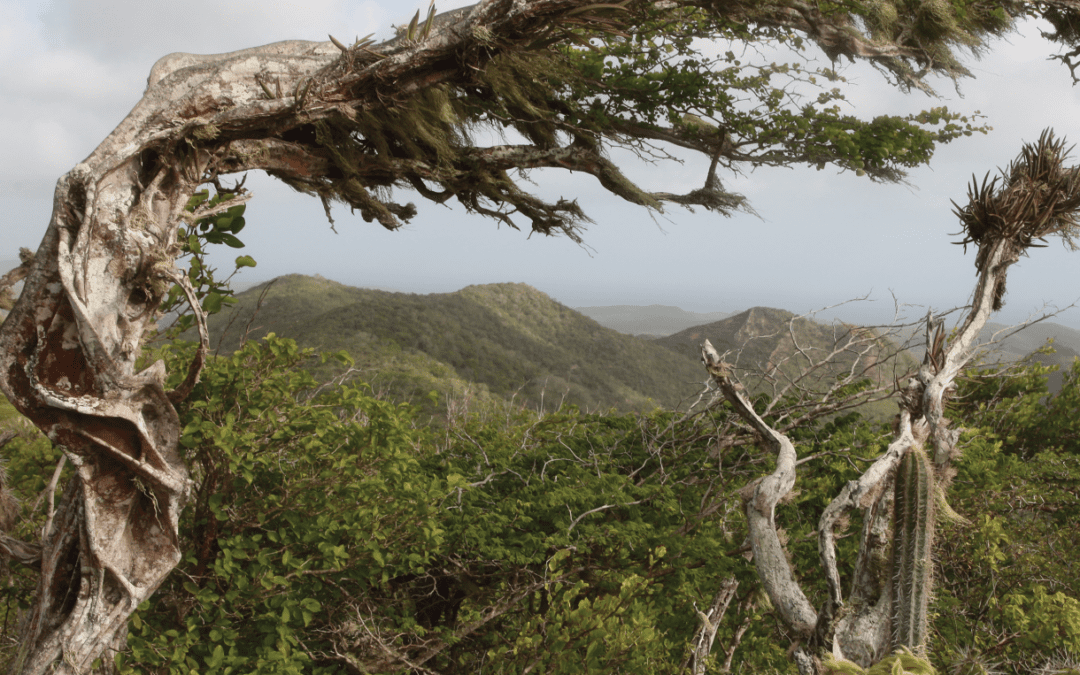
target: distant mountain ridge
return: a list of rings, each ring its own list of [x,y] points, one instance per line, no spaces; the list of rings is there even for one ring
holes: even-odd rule
[[[453,293],[419,295],[354,288],[323,279],[290,274],[237,294],[238,305],[210,318],[211,346],[226,353],[235,349],[244,334],[256,339],[270,332],[295,339],[301,345],[327,351],[346,350],[354,357],[363,376],[397,397],[423,402],[430,390],[445,398],[467,394],[482,398],[513,398],[534,408],[563,400],[590,409],[651,410],[659,406],[673,407],[696,392],[705,377],[698,360],[678,355],[659,345],[613,331],[524,284],[494,284],[468,287]]]
[[[854,372],[856,380],[867,378],[878,384],[887,385],[915,368],[916,362],[909,352],[902,351],[889,339],[868,329],[841,323],[822,324],[781,309],[755,307],[709,324],[691,327],[669,336],[658,338],[654,341],[688,357],[700,354],[700,346],[707,338],[732,366],[741,381],[750,391],[772,393],[806,372],[813,371],[799,386],[822,392],[834,384],[837,378]],[[880,402],[863,409],[863,414],[883,420],[895,413],[895,403]],[[850,346],[849,337],[854,337],[863,344]],[[819,364],[827,360],[829,365],[811,368],[811,362]]]
[[[705,378],[700,362],[700,343],[707,336],[721,352],[742,348],[737,370],[774,371],[774,375],[790,376],[799,361],[788,332],[793,325],[800,348],[821,354],[850,326],[820,324],[779,309],[757,307],[735,314],[698,314],[667,306],[583,308],[608,323],[608,327],[525,284],[492,284],[467,287],[453,293],[422,295],[350,287],[318,277],[287,275],[237,294],[238,306],[210,318],[211,346],[226,353],[236,348],[242,335],[257,339],[269,332],[296,339],[301,345],[325,351],[347,350],[356,360],[361,377],[395,398],[426,404],[433,390],[444,403],[456,397],[485,401],[512,399],[536,409],[562,400],[589,409],[651,410],[656,407],[671,408],[697,395]],[[656,339],[632,337],[609,327],[644,310],[669,329],[691,318],[717,316],[717,320],[687,327]],[[868,358],[869,375],[881,382],[914,365],[917,355],[901,354],[895,366],[884,368],[878,363],[893,347],[882,342]],[[1080,332],[1049,324],[1039,324],[1059,336],[1058,351],[1073,355],[1072,340],[1080,347]],[[1006,344],[1017,350],[1042,346],[1044,335],[1036,331]]]
[[[604,326],[626,334],[664,337],[691,327],[710,323],[724,319],[735,314],[726,312],[711,312],[705,313],[688,311],[677,307],[654,304],[647,306],[621,305],[613,306],[575,307],[575,310],[595,320]]]
[[[1080,357],[1080,330],[1048,321],[1033,324],[1015,334],[1004,324],[989,322],[979,335],[979,341],[985,343],[992,339],[995,332],[1002,331],[999,336],[1000,342],[992,346],[984,358],[986,362],[1014,362],[1031,356],[1033,352],[1045,346],[1048,339],[1054,338],[1054,354],[1031,357],[1045,365],[1057,365],[1059,370],[1049,376],[1048,385],[1052,393],[1060,390],[1064,371],[1070,368],[1074,359]],[[633,335],[654,337],[667,337],[692,328],[697,328],[735,316],[740,313],[726,313],[722,312],[704,313],[689,312],[676,307],[658,305],[644,306],[620,305],[607,307],[582,307],[577,309],[595,319],[604,326]],[[924,349],[920,337],[923,327],[914,327],[902,332],[897,342],[910,344],[910,353],[920,362]],[[698,317],[708,319],[695,322]]]

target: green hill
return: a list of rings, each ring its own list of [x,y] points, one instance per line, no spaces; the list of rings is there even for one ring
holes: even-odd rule
[[[354,359],[362,377],[392,396],[424,403],[430,391],[437,391],[441,397],[512,398],[526,406],[551,408],[561,400],[589,409],[650,410],[658,406],[673,407],[694,394],[705,377],[698,358],[680,355],[650,341],[627,336],[604,327],[529,286],[510,283],[468,287],[454,293],[421,295],[353,288],[320,278],[292,274],[237,294],[238,305],[210,319],[211,347],[227,354],[236,348],[244,335],[254,340],[270,332],[294,339],[303,346],[326,351],[347,350]]]
[[[720,354],[730,351],[727,361],[733,363],[740,380],[753,392],[771,391],[798,376],[814,362],[818,363],[839,346],[844,346],[848,332],[870,330],[843,324],[827,325],[796,317],[793,313],[778,309],[756,307],[715,322],[689,328],[669,336],[656,339],[655,343],[687,357],[699,357],[701,344],[707,337]],[[871,342],[869,351],[861,357],[856,369],[875,382],[887,383],[916,367],[915,359],[906,351],[894,359],[887,358],[897,349],[889,339],[878,337]],[[836,377],[851,370],[857,355],[854,349],[844,349],[835,355],[830,366],[819,370],[801,384],[818,389],[835,382]],[[895,414],[895,403],[882,402],[861,410],[868,416],[882,418]]]
[[[468,287],[453,293],[421,295],[351,287],[318,277],[287,275],[237,294],[238,305],[209,319],[212,350],[230,354],[244,337],[258,339],[272,332],[321,351],[346,350],[355,360],[356,375],[387,396],[420,404],[434,414],[467,401],[484,404],[507,400],[533,408],[551,409],[563,401],[590,410],[648,411],[657,407],[674,408],[695,397],[706,376],[700,363],[700,343],[708,337],[721,353],[742,348],[739,356],[731,355],[743,382],[755,393],[771,388],[759,373],[769,372],[781,384],[807,366],[806,353],[817,359],[828,353],[849,327],[819,324],[782,310],[757,307],[724,319],[653,340],[621,334],[523,284],[504,283]],[[881,364],[892,344],[882,339],[862,361],[870,367],[865,376],[887,382],[915,364],[909,354],[884,369]],[[841,354],[834,366],[810,380],[815,387],[833,381],[837,373],[851,366],[853,355]],[[863,412],[879,418],[894,414],[894,404],[884,403]],[[341,374],[341,367],[325,363],[318,374],[325,378]]]

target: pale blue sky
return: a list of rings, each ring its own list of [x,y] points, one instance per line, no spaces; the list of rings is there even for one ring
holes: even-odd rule
[[[962,99],[946,81],[936,81],[942,100],[894,91],[869,66],[841,64],[853,113],[902,114],[944,104],[964,112],[981,111],[995,130],[941,147],[930,167],[911,172],[910,185],[878,185],[832,169],[762,169],[739,178],[723,177],[727,186],[748,196],[763,220],[742,214],[730,219],[673,207],[655,216],[606,194],[591,177],[551,170],[531,174],[540,194],[576,198],[596,222],[586,231],[587,250],[561,238],[530,237],[482,218],[415,199],[421,214],[402,230],[390,233],[339,208],[335,212],[338,235],[327,226],[320,204],[260,175],[247,180],[257,195],[249,207],[244,240],[260,266],[244,272],[248,281],[294,272],[319,274],[344,283],[422,293],[452,291],[470,284],[510,281],[529,283],[569,306],[661,303],[698,311],[734,311],[761,304],[802,312],[868,293],[877,301],[845,314],[853,320],[880,321],[891,315],[891,291],[904,303],[941,309],[964,303],[974,283],[973,251],[949,244],[958,228],[948,200],[962,202],[969,177],[1003,165],[1048,125],[1073,141],[1080,141],[1080,100],[1064,66],[1046,60],[1052,49],[1031,24],[970,66],[978,78],[961,82]],[[155,59],[173,51],[221,52],[287,39],[324,40],[328,32],[344,40],[371,33],[389,37],[391,24],[407,22],[420,3],[330,0],[289,3],[260,0],[171,1],[71,0],[33,2],[0,0],[0,54],[6,67],[0,70],[0,123],[7,132],[0,137],[0,209],[6,220],[0,234],[0,258],[13,257],[18,246],[36,246],[48,222],[54,181],[92,151],[138,100]],[[1056,241],[1020,262],[1010,273],[1006,309],[997,320],[1018,320],[1048,302],[1064,307],[1080,297],[1076,259]],[[700,185],[706,166],[696,157],[681,165],[646,166],[627,154],[612,155],[647,189],[684,192]],[[1080,328],[1080,311],[1073,310],[1055,321]],[[237,254],[231,248],[218,257],[222,268]],[[439,3],[440,11],[469,3]]]

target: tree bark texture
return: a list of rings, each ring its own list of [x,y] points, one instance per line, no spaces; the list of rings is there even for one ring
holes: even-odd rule
[[[917,80],[908,64],[926,56],[920,44],[887,45],[836,24],[816,8],[796,3],[632,2],[614,5],[583,0],[488,0],[450,13],[384,44],[288,41],[211,57],[174,53],[155,64],[142,100],[92,154],[58,181],[50,223],[26,275],[24,291],[0,330],[0,387],[18,409],[59,444],[76,471],[42,540],[37,601],[26,623],[14,674],[82,673],[122,638],[129,614],[153,593],[181,557],[177,526],[192,485],[178,447],[179,421],[173,405],[195,386],[205,355],[205,340],[182,384],[166,392],[164,364],[138,365],[144,333],[155,323],[155,312],[174,283],[197,305],[192,287],[173,264],[181,249],[177,228],[217,211],[186,209],[193,191],[225,174],[260,169],[321,200],[337,199],[391,229],[415,213],[415,208],[382,200],[380,189],[406,184],[438,203],[454,196],[476,212],[504,220],[510,211],[528,216],[535,231],[576,235],[573,221],[585,218],[572,200],[548,204],[524,192],[507,174],[513,168],[558,167],[592,174],[606,189],[630,201],[657,209],[663,200],[728,208],[710,177],[705,188],[683,196],[646,193],[629,182],[603,154],[598,138],[619,139],[628,135],[616,126],[590,134],[566,125],[557,129],[573,143],[483,147],[445,142],[464,126],[448,102],[446,87],[482,102],[498,89],[484,71],[501,56],[528,52],[524,58],[503,63],[520,81],[531,57],[570,37],[566,29],[619,30],[614,14],[695,7],[738,21],[800,31],[832,53],[870,58],[911,86]],[[747,488],[746,499],[760,571],[785,618],[800,636],[813,630],[818,618],[785,566],[771,511],[794,482],[794,450],[785,437],[769,432],[758,417],[754,423],[780,456],[778,472]],[[922,385],[938,465],[949,455],[949,434],[940,423],[940,399],[953,375],[936,380],[928,373]],[[421,149],[399,121],[426,132],[429,146]],[[5,549],[37,556],[33,547],[4,539]],[[963,360],[949,356],[942,373],[954,373]],[[214,208],[223,210],[248,198],[239,194]],[[927,66],[955,74],[944,60]],[[985,317],[966,328],[969,341]]]
[[[156,310],[171,285],[180,283],[195,301],[185,277],[173,266],[180,249],[176,228],[208,214],[184,210],[197,186],[226,173],[260,168],[297,183],[332,173],[332,155],[324,146],[288,140],[288,131],[316,121],[404,101],[417,91],[471,72],[499,52],[493,34],[512,44],[543,32],[551,17],[585,4],[579,0],[543,0],[526,3],[490,3],[449,13],[424,40],[399,39],[371,49],[342,50],[332,43],[289,41],[217,56],[169,55],[154,66],[143,98],[97,150],[58,181],[50,224],[27,274],[23,292],[0,330],[0,385],[16,407],[58,443],[76,470],[42,543],[37,601],[23,629],[21,647],[13,673],[85,673],[108,647],[122,641],[129,615],[155,591],[180,558],[177,524],[192,484],[178,448],[179,420],[173,405],[196,384],[206,345],[192,364],[187,380],[174,392],[166,392],[163,362],[137,369],[144,332],[154,326]]]
[[[952,474],[951,463],[959,457],[959,431],[950,428],[943,408],[958,376],[974,355],[978,333],[1001,302],[1007,270],[1036,237],[1052,234],[1075,235],[1080,204],[1080,173],[1062,166],[1064,154],[1050,132],[1045,132],[1037,145],[1026,145],[1019,158],[1004,174],[1006,179],[998,192],[994,183],[971,186],[969,206],[956,211],[970,240],[980,246],[976,262],[979,274],[971,306],[954,335],[947,341],[941,322],[928,315],[926,319],[927,351],[922,366],[900,393],[900,408],[892,444],[858,479],[848,483],[820,516],[818,527],[820,560],[830,593],[820,609],[812,608],[796,580],[782,548],[774,516],[775,504],[794,487],[796,451],[788,439],[768,426],[754,409],[709,341],[702,345],[702,359],[716,386],[743,419],[754,428],[777,457],[775,472],[749,483],[742,492],[756,568],[781,620],[799,641],[792,653],[802,674],[822,673],[821,657],[826,654],[867,668],[900,647],[924,654],[928,628],[928,609],[932,586],[932,545],[938,511],[950,512],[944,498]],[[863,531],[849,598],[843,598],[832,531],[842,516],[855,509],[863,510]]]
[[[146,93],[124,121],[87,158],[57,182],[51,221],[26,275],[24,290],[0,330],[0,387],[18,409],[58,444],[76,469],[41,544],[39,560],[33,547],[4,539],[7,551],[30,551],[41,569],[36,603],[24,627],[14,674],[83,673],[125,635],[127,618],[157,588],[179,560],[178,521],[192,483],[178,448],[179,420],[173,405],[195,385],[205,354],[205,343],[177,391],[166,391],[164,364],[137,368],[144,333],[155,325],[155,312],[171,286],[178,282],[198,305],[186,277],[175,268],[178,227],[211,213],[184,210],[195,189],[223,174],[261,169],[325,200],[330,182],[352,196],[349,204],[390,227],[401,214],[355,187],[347,187],[332,142],[320,137],[320,121],[348,119],[405,105],[419,93],[450,81],[468,83],[501,51],[547,37],[560,16],[589,4],[583,0],[538,0],[511,2],[488,1],[438,17],[428,31],[374,46],[290,41],[210,57],[175,53],[160,60],[150,73]],[[522,165],[585,167],[603,178],[614,169],[595,151],[509,148],[476,149],[465,161],[495,173]],[[408,158],[385,156],[371,163],[383,184],[402,179],[426,189],[423,180],[468,183],[471,175]]]

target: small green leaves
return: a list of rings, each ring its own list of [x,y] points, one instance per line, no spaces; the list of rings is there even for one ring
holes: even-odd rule
[[[233,235],[226,232],[213,232],[206,235],[206,240],[210,243],[223,243],[232,248],[243,248],[244,246],[243,242]]]
[[[223,296],[216,292],[210,292],[203,300],[202,304],[203,310],[209,314],[217,313],[221,309]]]
[[[406,32],[406,39],[413,40],[417,38],[417,33],[416,33],[420,15],[420,10],[418,9],[408,26]]]
[[[236,302],[226,284],[232,275],[224,280],[218,280],[215,276],[215,270],[205,263],[206,244],[223,244],[232,248],[244,248],[244,243],[235,235],[244,229],[246,204],[242,203],[227,205],[245,192],[241,185],[230,191],[224,191],[211,197],[208,190],[201,190],[190,197],[186,206],[187,213],[208,214],[185,226],[178,227],[177,234],[183,257],[189,258],[187,276],[194,289],[203,311],[212,314],[220,311],[222,307]],[[187,296],[174,284],[167,292],[159,310],[167,314],[187,304]],[[171,334],[177,335],[195,325],[193,315],[182,312],[169,330]],[[256,261],[250,256],[236,257],[234,273],[244,267],[256,267]]]
[[[427,17],[421,33],[421,38],[426,39],[430,34],[433,24],[436,12],[434,0],[431,0]]]
[[[208,668],[215,669],[219,667],[224,662],[224,650],[221,644],[215,646],[211,656],[204,659]]]

